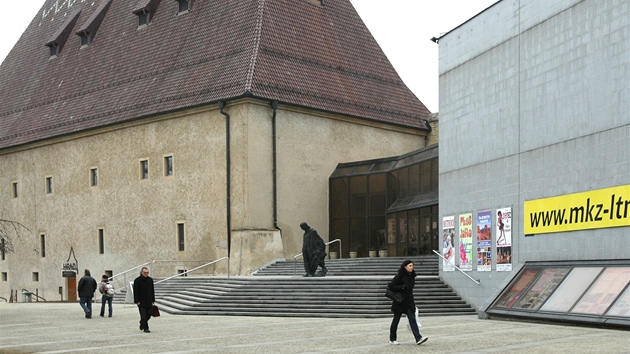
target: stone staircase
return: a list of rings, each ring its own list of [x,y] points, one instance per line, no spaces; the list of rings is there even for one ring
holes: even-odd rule
[[[385,289],[404,258],[366,258],[331,260],[325,261],[329,271],[326,277],[303,277],[303,265],[299,261],[296,267],[293,261],[276,261],[250,276],[226,277],[179,277],[156,285],[156,300],[162,311],[174,314],[255,316],[302,317],[358,317],[362,318],[391,316],[391,301],[384,296]],[[422,316],[473,314],[477,312],[438,277],[438,257],[427,256],[414,259],[417,276],[414,298]],[[124,300],[124,290],[114,301]]]
[[[326,266],[329,270],[325,277],[338,276],[379,276],[392,278],[395,274],[403,261],[413,257],[387,257],[385,258],[357,258],[353,259],[349,258],[343,259],[326,260]],[[291,261],[276,261],[252,274],[255,276],[293,276],[305,274],[302,260],[298,258],[297,262]],[[415,256],[413,259],[415,272],[419,276],[438,276],[439,272],[438,256]]]

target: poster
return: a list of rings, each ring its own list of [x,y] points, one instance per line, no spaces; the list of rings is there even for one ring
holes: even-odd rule
[[[570,311],[574,313],[582,313],[596,315],[602,315],[610,307],[613,302],[622,292],[630,281],[630,268],[626,267],[607,267],[596,281],[582,297],[575,307]]]
[[[454,271],[454,250],[453,246],[455,234],[454,233],[454,216],[447,216],[443,218],[442,224],[443,236],[443,241],[442,256],[444,257],[443,262],[443,271]]]
[[[495,305],[497,307],[502,307],[511,308],[518,300],[523,293],[529,286],[533,281],[539,273],[540,269],[535,269],[533,268],[525,270],[520,278],[503,294],[501,296]]]
[[[477,271],[491,271],[492,261],[492,237],[491,239],[492,231],[492,211],[482,211],[477,213]]]
[[[571,269],[567,267],[565,268],[548,268],[543,270],[543,271],[536,281],[532,286],[527,293],[525,293],[514,307],[515,308],[538,310],[554,292],[558,286],[564,279]]]
[[[460,269],[464,271],[472,271],[473,242],[472,241],[472,213],[468,213],[459,215],[459,253]]]
[[[511,259],[512,251],[511,225],[512,219],[512,214],[511,207],[496,209],[496,226],[495,230],[496,234],[496,260],[497,264],[496,271],[512,271],[512,263]]]

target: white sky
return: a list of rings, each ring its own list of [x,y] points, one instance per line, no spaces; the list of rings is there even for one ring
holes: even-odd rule
[[[429,40],[451,30],[498,1],[495,0],[350,0],[405,83],[425,105],[431,112],[437,112],[439,108],[438,99],[438,45]],[[43,5],[46,0],[20,0],[14,1],[2,0],[3,6],[0,16],[0,61],[4,61],[6,56]]]

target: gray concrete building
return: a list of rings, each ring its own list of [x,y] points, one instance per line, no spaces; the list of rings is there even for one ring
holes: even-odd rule
[[[442,219],[452,217],[453,221],[445,225],[445,236],[452,230],[455,236],[451,244],[442,247],[443,252],[452,246],[455,265],[468,270],[463,274],[444,265],[440,275],[463,296],[482,310],[527,262],[589,261],[600,260],[605,264],[630,258],[630,61],[630,2],[626,0],[502,0],[437,39],[439,47],[440,99],[439,213]],[[497,211],[510,211],[511,219],[505,219],[506,243],[497,224]],[[622,300],[629,298],[625,277],[617,294]],[[490,240],[484,240],[484,226],[492,231]],[[470,259],[466,263],[459,252],[463,250]],[[627,265],[621,265],[623,275],[628,273]],[[480,281],[479,285],[464,275]],[[488,264],[482,259],[489,256]]]

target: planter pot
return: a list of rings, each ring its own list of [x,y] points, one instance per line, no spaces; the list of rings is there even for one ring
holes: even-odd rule
[[[350,251],[352,252],[348,253],[350,254],[350,258],[357,258],[357,252]]]
[[[338,257],[338,255],[336,251],[332,251],[328,253],[330,253],[330,259],[337,259]]]
[[[379,257],[388,257],[388,250],[379,250]]]
[[[369,253],[369,257],[372,258],[376,257],[377,255],[377,251],[373,250],[370,250]]]

